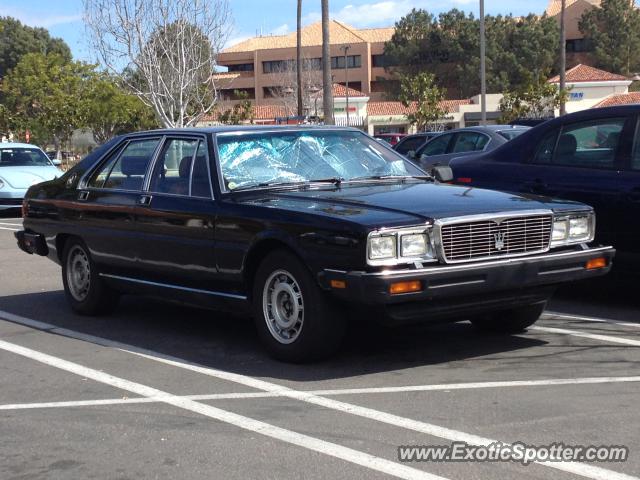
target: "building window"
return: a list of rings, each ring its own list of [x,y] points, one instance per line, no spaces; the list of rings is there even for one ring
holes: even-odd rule
[[[572,39],[566,41],[566,51],[574,53],[589,52],[593,50],[593,42],[589,39]]]
[[[353,55],[351,56],[347,56],[347,68],[361,68],[361,55]],[[331,57],[331,69],[345,69],[345,57],[343,56]]]
[[[253,72],[254,70],[254,64],[252,63],[246,63],[242,64],[228,65],[228,72]]]
[[[295,70],[296,66],[296,62],[293,60],[278,60],[274,61],[263,61],[263,73],[267,74],[272,73],[291,71]]]
[[[376,55],[372,55],[371,59],[372,67],[376,67],[383,68],[387,67],[392,66],[392,62],[391,58],[386,55],[382,54],[378,54]]]
[[[255,99],[255,88],[238,88],[236,89],[221,89],[219,92],[221,100],[226,101],[245,99]]]
[[[350,80],[349,84],[349,88],[352,89],[360,91],[362,91],[362,82],[358,81],[351,82]],[[340,84],[346,87],[346,82],[339,82]]]

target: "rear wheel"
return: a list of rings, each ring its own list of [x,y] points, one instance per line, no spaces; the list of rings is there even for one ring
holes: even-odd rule
[[[271,355],[280,360],[291,362],[305,362],[319,359],[329,356],[338,348],[345,334],[345,323],[342,315],[329,301],[304,264],[293,254],[283,250],[279,250],[269,254],[258,268],[254,281],[253,295],[254,317],[259,336]]]
[[[482,317],[476,318],[471,320],[472,323],[478,330],[499,333],[505,333],[509,334],[522,332],[535,323],[543,312],[547,302],[541,302],[534,304],[512,309],[495,312]]]
[[[70,305],[75,312],[84,315],[98,315],[111,312],[117,306],[118,294],[108,287],[100,277],[87,247],[80,239],[72,238],[67,241],[64,248],[62,266],[63,281],[66,297]]]

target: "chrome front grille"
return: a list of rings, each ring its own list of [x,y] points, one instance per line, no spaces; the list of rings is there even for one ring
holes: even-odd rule
[[[552,215],[531,215],[527,216],[502,217],[498,219],[486,219],[463,222],[458,221],[451,224],[444,223],[440,228],[441,244],[441,252],[446,262],[463,262],[487,258],[515,256],[532,253],[544,252],[549,249],[551,237]]]

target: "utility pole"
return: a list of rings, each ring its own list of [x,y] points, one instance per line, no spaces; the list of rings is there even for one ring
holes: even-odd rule
[[[481,125],[487,125],[486,93],[486,45],[484,0],[480,0],[480,67],[481,89]]]
[[[302,0],[298,0],[297,3],[297,70],[297,114],[300,118],[303,114],[303,93],[302,70],[303,67],[302,62]]]
[[[322,10],[322,58],[323,80],[323,101],[324,123],[328,125],[334,125],[333,99],[332,90],[331,65],[330,40],[329,27],[329,0],[321,0]]]
[[[560,92],[563,93],[566,87],[566,37],[565,18],[566,0],[561,0],[560,27]],[[566,104],[564,95],[561,96],[560,111],[561,116],[566,114]]]
[[[350,48],[349,44],[344,46],[340,50],[344,50],[345,74],[346,96],[346,114],[347,126],[350,126],[349,119],[349,91],[348,68],[348,51]]]

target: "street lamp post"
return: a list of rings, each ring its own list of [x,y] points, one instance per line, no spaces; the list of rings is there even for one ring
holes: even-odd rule
[[[485,25],[484,0],[480,0],[480,66],[481,88],[481,124],[486,126],[487,122],[486,95],[486,46]]]
[[[350,124],[349,119],[349,90],[348,67],[348,52],[351,46],[345,45],[340,48],[344,51],[345,73],[345,79],[346,101],[346,114],[347,126],[351,125]]]

